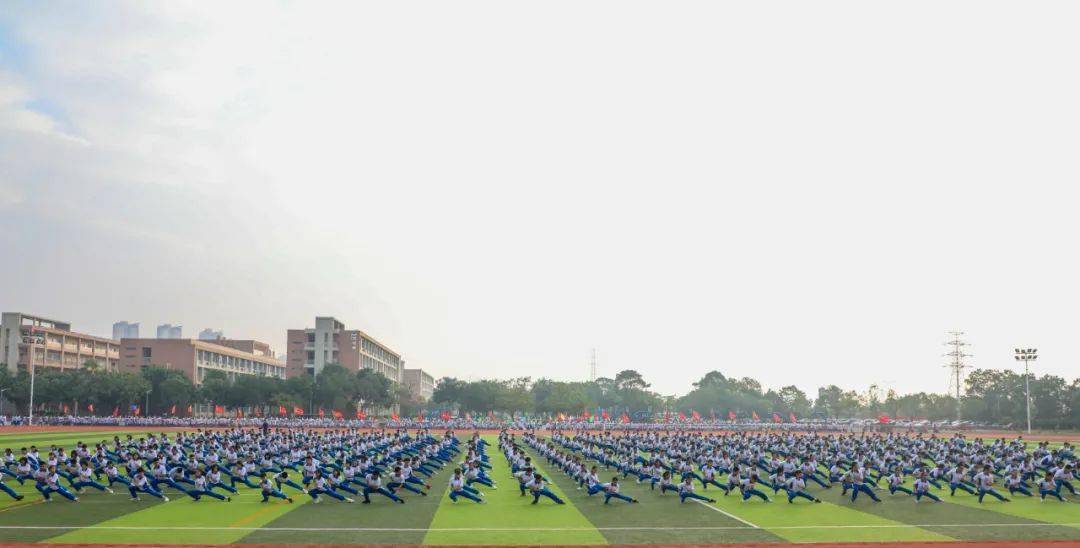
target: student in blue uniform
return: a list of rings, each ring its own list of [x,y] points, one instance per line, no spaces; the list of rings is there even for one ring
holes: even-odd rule
[[[692,480],[695,478],[691,475],[687,474],[683,476],[683,481],[679,486],[680,503],[684,503],[687,498],[713,503],[717,502],[716,500],[694,493],[694,486]]]
[[[805,490],[806,486],[802,469],[796,469],[793,475],[786,480],[784,488],[788,494],[788,503],[793,503],[795,498],[804,498],[815,503],[821,503],[821,500],[811,495]]]
[[[863,470],[856,465],[849,471],[850,479],[850,488],[852,489],[851,498],[851,502],[855,502],[860,492],[864,493],[877,503],[881,501],[865,481],[865,476]]]
[[[153,487],[144,473],[142,469],[138,469],[131,481],[129,486],[129,490],[132,500],[136,501],[140,500],[138,494],[143,493],[159,498],[168,503],[169,498]]]
[[[1048,495],[1056,497],[1059,501],[1064,502],[1066,501],[1059,491],[1053,476],[1053,472],[1047,472],[1043,479],[1038,482],[1038,490],[1040,497],[1040,502],[1044,502]]]
[[[549,490],[548,490],[541,474],[537,472],[527,486],[534,498],[533,502],[530,504],[537,504],[541,496],[547,497],[559,505],[565,504],[565,502]]]
[[[1031,497],[1033,494],[1030,490],[1030,486],[1025,482],[1018,469],[1013,469],[1004,479],[1005,486],[1011,495],[1018,493]]]
[[[637,500],[622,494],[619,491],[619,487],[618,476],[612,478],[611,482],[603,485],[603,490],[605,497],[604,504],[608,504],[611,498],[614,498],[625,501],[629,503],[638,503]]]
[[[918,478],[914,481],[914,492],[915,502],[919,504],[921,497],[926,497],[939,503],[943,501],[939,497],[930,491],[930,488],[932,484],[925,472],[922,472]]]
[[[5,472],[0,471],[0,490],[6,493],[17,501],[23,500],[24,496],[17,493],[7,485],[4,482],[4,476]]]
[[[261,476],[259,484],[262,498],[261,502],[263,503],[268,502],[269,498],[273,497],[285,500],[289,503],[293,503],[293,499],[287,496],[274,486],[276,485],[264,476]]]
[[[957,467],[947,473],[950,489],[950,496],[955,496],[956,489],[959,489],[973,495],[977,495],[976,491],[967,484],[964,474],[964,467],[962,464],[955,466]]]
[[[77,475],[75,480],[70,482],[72,487],[80,494],[85,487],[89,487],[112,494],[112,489],[93,480],[94,472],[85,461],[78,469]]]
[[[771,499],[763,492],[757,489],[757,478],[756,474],[752,473],[748,476],[740,480],[739,487],[743,502],[747,501],[753,496],[757,496],[767,503],[772,503]]]
[[[985,465],[981,471],[974,476],[974,482],[978,491],[978,499],[979,503],[983,502],[984,496],[988,494],[1003,502],[1011,502],[1011,500],[997,492],[993,487],[994,483],[994,476],[990,465]]]
[[[191,480],[193,487],[187,491],[187,494],[192,497],[195,501],[199,501],[203,495],[223,501],[228,502],[232,501],[231,497],[227,497],[215,492],[211,491],[206,477],[202,474],[201,470],[196,469]]]
[[[450,499],[456,503],[459,496],[478,503],[484,504],[484,500],[479,497],[479,493],[474,489],[466,485],[460,469],[456,469],[453,476],[449,479],[449,486],[448,490]]]
[[[378,471],[373,469],[365,478],[365,483],[363,491],[363,504],[370,504],[370,494],[380,494],[400,504],[404,504],[405,501],[389,490],[382,486],[382,482],[381,477]]]
[[[1055,484],[1058,492],[1060,494],[1062,487],[1068,489],[1071,494],[1075,496],[1077,494],[1076,490],[1070,481],[1075,479],[1075,472],[1073,466],[1070,464],[1066,464],[1062,466],[1060,465],[1053,470]]]
[[[913,495],[912,491],[903,485],[904,481],[903,471],[899,467],[895,467],[886,477],[889,491],[891,495],[895,495],[896,492],[901,492],[909,495]]]
[[[334,490],[329,480],[323,476],[321,470],[315,472],[313,479],[313,488],[309,489],[307,494],[313,499],[313,502],[317,504],[321,502],[320,494],[333,498],[342,502],[351,503],[355,501],[351,498],[345,497]]]
[[[49,466],[43,477],[39,482],[40,486],[38,488],[44,497],[45,501],[51,501],[50,493],[56,493],[73,502],[78,502],[78,498],[59,483],[60,476],[56,471],[56,466]]]

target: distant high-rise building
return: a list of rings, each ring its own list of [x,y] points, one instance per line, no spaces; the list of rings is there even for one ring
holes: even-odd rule
[[[182,326],[180,325],[162,324],[157,327],[157,338],[162,339],[178,339],[182,338]]]
[[[353,372],[363,369],[371,369],[382,374],[395,383],[402,383],[402,372],[405,362],[401,355],[360,330],[346,330],[344,324],[332,317],[316,317],[315,328],[301,329],[291,329],[287,331],[287,375],[291,377],[303,374],[318,375],[327,364],[338,364]]]
[[[223,331],[210,328],[206,328],[199,333],[198,338],[201,340],[211,340],[211,341],[219,339],[224,338]]]
[[[112,338],[115,340],[119,340],[125,338],[139,338],[139,328],[140,324],[137,322],[120,321],[113,324],[112,333]]]

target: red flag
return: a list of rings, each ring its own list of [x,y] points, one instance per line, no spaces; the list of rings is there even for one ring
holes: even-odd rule
[[[773,415],[772,419],[774,423],[781,423],[782,419],[779,413],[774,412]]]
[[[219,405],[215,405],[214,410],[214,414],[216,415],[220,414],[224,414],[224,409],[223,407]]]
[[[891,420],[889,416],[884,414],[883,414],[878,417],[879,423],[884,424],[888,424]]]
[[[621,416],[620,419],[621,423],[627,424],[631,422],[628,414],[624,412]]]
[[[609,414],[607,410],[608,409],[602,409],[601,412],[601,417],[604,421],[605,420],[609,419]]]
[[[759,421],[760,419],[759,415],[755,412],[757,411],[752,411],[752,419],[756,421]]]
[[[175,415],[176,413],[176,406],[175,404],[171,406],[170,414]]]
[[[796,415],[795,417],[794,413],[789,413],[789,418],[792,423],[796,423],[797,422]]]
[[[366,417],[365,413],[361,410],[357,410],[356,414],[356,418],[360,420],[364,420]]]
[[[448,411],[444,411],[440,414],[440,418],[445,421],[450,420],[451,416],[449,412]]]
[[[141,412],[141,410],[140,406],[135,406],[133,413],[135,416],[139,416]]]
[[[112,415],[114,417],[118,417],[119,415],[119,406],[115,407],[113,412]]]
[[[729,420],[734,421],[735,421],[737,417],[735,412],[731,410],[728,411],[728,416]]]
[[[325,417],[325,413],[323,409],[321,408],[320,407],[318,411],[318,415],[320,418],[324,418]]]
[[[293,414],[296,415],[302,415],[304,414],[304,410],[302,408],[294,406],[293,410]]]
[[[69,413],[69,408],[67,404],[63,404],[63,412],[65,415]]]
[[[187,412],[189,415],[193,413],[193,405],[189,404],[187,408]]]
[[[391,415],[391,420],[396,421],[399,419],[398,415],[396,412],[392,412]]]
[[[333,417],[337,419],[343,419],[343,415],[341,411],[337,410],[333,410],[332,413]]]
[[[700,421],[701,419],[701,415],[695,410],[691,410],[692,418],[695,421]]]
[[[236,411],[236,418],[243,418],[244,415],[242,410],[239,408],[237,408]]]
[[[87,406],[89,412],[92,413],[94,412],[94,407],[92,403]]]
[[[680,411],[678,415],[679,420],[680,422],[684,422],[686,420],[686,416],[684,412]]]
[[[279,415],[283,415],[282,416],[287,414],[287,411],[284,405],[279,405],[278,412],[279,410]]]

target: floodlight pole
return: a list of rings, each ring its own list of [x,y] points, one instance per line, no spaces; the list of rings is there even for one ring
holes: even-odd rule
[[[1031,432],[1031,408],[1030,385],[1029,362],[1038,358],[1037,349],[1032,348],[1022,349],[1015,349],[1015,359],[1018,361],[1023,361],[1025,366],[1025,386],[1026,408],[1027,432],[1030,436]]]

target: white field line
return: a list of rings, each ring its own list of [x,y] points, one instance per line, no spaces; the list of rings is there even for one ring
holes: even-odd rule
[[[493,532],[594,531],[670,531],[693,530],[715,531],[732,530],[748,530],[747,526],[731,526],[652,527],[648,526],[608,527],[523,527],[437,528],[321,527],[308,528],[302,527],[222,527],[178,526],[112,526],[100,525],[78,526],[57,526],[3,525],[0,530],[136,530],[157,531],[162,530],[185,531],[280,531],[311,532],[424,532],[428,531],[445,532]],[[1031,527],[1064,526],[1080,527],[1080,523],[1002,523],[996,524],[972,523],[970,524],[891,524],[869,525],[811,525],[766,527],[765,530],[833,529],[887,529],[949,527],[953,528],[968,527]]]
[[[756,529],[760,529],[760,527],[755,524],[726,511],[718,507],[710,505],[701,500],[693,499],[695,503],[696,502],[701,505],[718,512],[726,516],[736,520],[749,526]]]

